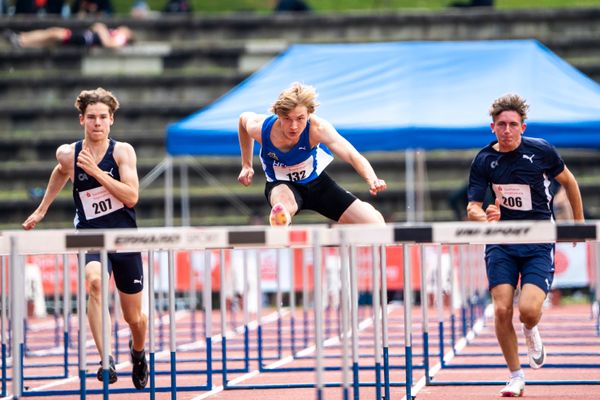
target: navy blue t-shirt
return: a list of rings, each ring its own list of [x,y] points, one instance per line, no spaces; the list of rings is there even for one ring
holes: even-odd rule
[[[137,228],[135,210],[126,206],[113,196],[94,178],[86,174],[84,170],[77,166],[77,158],[82,149],[82,140],[75,143],[73,194],[76,210],[74,222],[76,229]],[[108,148],[103,158],[98,164],[100,168],[116,180],[120,180],[119,168],[113,156],[116,142],[110,138]]]
[[[501,220],[553,220],[552,207],[553,194],[550,189],[551,181],[564,170],[565,165],[555,148],[544,139],[536,138],[522,137],[522,142],[516,149],[510,152],[497,152],[493,147],[496,141],[492,142],[478,153],[471,165],[468,189],[468,201],[483,202],[488,186],[496,198],[500,198],[501,210]]]

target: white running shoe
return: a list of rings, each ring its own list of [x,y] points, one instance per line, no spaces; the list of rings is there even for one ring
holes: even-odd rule
[[[541,339],[537,326],[531,329],[530,335],[525,334],[525,327],[523,324],[523,333],[524,331],[527,346],[529,363],[530,367],[534,369],[538,369],[542,367],[545,361],[546,357],[546,351]]]
[[[524,392],[525,384],[523,377],[512,377],[506,385],[500,392],[502,397],[519,397],[523,396]]]
[[[288,226],[291,222],[291,217],[289,213],[281,203],[276,203],[272,208],[269,219],[271,226]]]

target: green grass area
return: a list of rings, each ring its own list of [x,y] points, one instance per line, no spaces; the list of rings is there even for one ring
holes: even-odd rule
[[[453,3],[469,3],[469,0],[305,0],[315,12],[340,12],[363,11],[406,10],[422,10],[439,11],[447,8]],[[276,0],[189,0],[195,13],[258,12],[266,13],[271,11],[276,3]],[[494,7],[498,9],[554,8],[577,7],[591,7],[600,6],[600,0],[495,0]],[[113,0],[114,6],[118,13],[128,13],[134,0]],[[161,11],[164,7],[168,0],[146,0],[152,10]]]

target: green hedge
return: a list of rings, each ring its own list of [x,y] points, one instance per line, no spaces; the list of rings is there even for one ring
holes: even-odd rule
[[[451,3],[469,3],[471,0],[304,0],[317,12],[322,12],[364,10],[380,10],[393,9],[416,10],[429,10],[433,11],[447,8]],[[268,13],[272,10],[277,0],[189,0],[195,13],[256,12]],[[500,9],[521,8],[545,8],[568,7],[600,7],[600,0],[495,0],[495,7]],[[135,1],[131,0],[112,0],[117,13],[122,14],[128,13]],[[151,9],[158,11],[163,9],[168,0],[145,0]]]

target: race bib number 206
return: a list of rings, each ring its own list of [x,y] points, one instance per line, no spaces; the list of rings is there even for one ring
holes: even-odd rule
[[[124,207],[124,204],[103,187],[100,187],[80,192],[79,193],[80,199],[81,199],[86,219],[91,220],[111,213]]]
[[[532,206],[531,189],[529,185],[519,184],[493,184],[492,187],[496,196],[500,201],[501,206],[508,209],[524,211],[528,211],[532,210]]]

